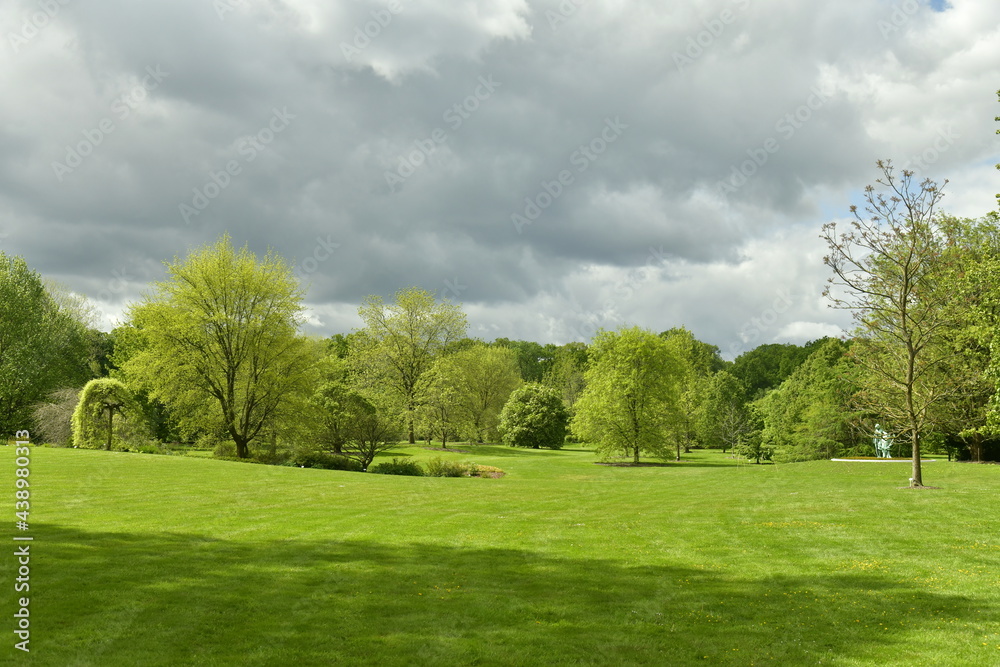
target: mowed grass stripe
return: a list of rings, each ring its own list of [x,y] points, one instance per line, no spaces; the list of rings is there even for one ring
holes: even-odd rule
[[[929,464],[924,476],[937,491],[905,491],[906,466],[866,466],[829,462],[771,466],[742,466],[716,452],[694,452],[678,465],[635,469],[594,465],[592,451],[529,452],[462,444],[467,453],[445,453],[401,446],[396,456],[456,458],[501,467],[509,473],[502,480],[411,478],[263,466],[201,459],[40,448],[32,453],[33,651],[27,664],[338,664],[781,664],[997,664],[1000,651],[998,616],[1000,521],[991,510],[999,486],[996,466]],[[13,489],[13,450],[5,447],[0,452]],[[5,554],[3,588],[12,591],[12,558]]]

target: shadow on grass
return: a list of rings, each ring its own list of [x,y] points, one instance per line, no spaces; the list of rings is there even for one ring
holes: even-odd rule
[[[195,535],[87,532],[40,524],[35,530],[31,609],[33,644],[24,664],[95,665],[270,664],[671,664],[812,664],[828,658],[878,662],[880,654],[920,661],[911,640],[947,618],[973,622],[993,617],[995,610],[963,597],[927,591],[875,572],[846,572],[817,576],[781,576],[760,580],[671,566],[629,567],[617,561],[584,558],[557,558],[519,549],[466,549],[435,544],[390,545],[365,541],[226,541]],[[3,572],[13,571],[8,554]]]

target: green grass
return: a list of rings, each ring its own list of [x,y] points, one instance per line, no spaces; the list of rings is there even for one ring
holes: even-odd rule
[[[1000,520],[994,508],[1000,485],[1000,467],[940,462],[926,464],[924,477],[940,490],[905,491],[908,467],[828,462],[761,466],[741,465],[715,452],[696,452],[677,465],[643,468],[599,467],[588,449],[528,451],[462,444],[465,455],[401,446],[393,455],[438,456],[497,466],[508,472],[503,479],[399,477],[243,464],[187,457],[36,448],[32,457],[31,655],[13,650],[13,548],[4,549],[0,630],[8,637],[3,656],[31,665],[464,665],[469,664],[1000,665]],[[14,495],[13,448],[0,448],[5,494]],[[8,544],[15,533],[9,500]]]

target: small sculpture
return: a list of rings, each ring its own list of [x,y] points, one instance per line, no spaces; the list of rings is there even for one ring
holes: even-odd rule
[[[873,440],[876,452],[877,458],[891,458],[891,449],[893,442],[892,438],[882,428],[880,424],[876,424],[875,432],[875,436]]]

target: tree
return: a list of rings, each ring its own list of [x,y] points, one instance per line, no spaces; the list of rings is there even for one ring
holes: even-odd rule
[[[734,360],[729,372],[743,383],[746,388],[745,401],[758,399],[781,384],[794,370],[800,366],[824,340],[820,339],[801,346],[790,344],[765,344],[744,353]]]
[[[401,432],[400,423],[397,415],[392,413],[391,409],[363,398],[353,404],[352,419],[349,429],[350,437],[343,453],[350,458],[358,461],[365,471],[377,455],[390,449],[398,443]]]
[[[672,346],[652,332],[635,327],[597,333],[590,349],[590,365],[585,375],[587,386],[577,404],[572,429],[579,438],[597,443],[598,452],[605,457],[616,455],[631,455],[637,464],[641,453],[662,457],[668,452],[668,441],[671,425],[677,418],[677,407],[684,364]]]
[[[370,295],[359,309],[359,314],[366,324],[363,335],[357,342],[364,349],[365,363],[372,365],[383,365],[386,369],[384,375],[389,388],[394,392],[403,407],[410,445],[415,442],[414,423],[419,397],[423,390],[424,374],[447,344],[464,337],[467,327],[466,317],[459,306],[446,301],[436,302],[432,293],[415,288],[408,288],[395,293],[395,304],[385,305],[380,297]]]
[[[734,453],[747,459],[759,465],[762,460],[771,461],[774,453],[772,448],[762,440],[762,421],[754,406],[750,405],[747,410],[749,430],[734,447]]]
[[[439,359],[435,366],[438,377],[436,388],[432,388],[427,394],[433,395],[436,391],[442,400],[447,396],[455,410],[455,415],[470,439],[481,443],[495,436],[500,412],[512,393],[522,382],[515,353],[510,349],[477,343]]]
[[[423,384],[424,392],[419,398],[418,421],[427,432],[428,438],[436,437],[442,442],[442,447],[446,449],[448,441],[456,439],[461,429],[463,406],[463,398],[460,393],[458,371],[446,363],[451,358],[443,357],[437,359],[427,372],[426,380]]]
[[[858,388],[855,378],[854,365],[848,355],[850,347],[848,343],[830,337],[777,388],[752,404],[763,422],[761,445],[772,449],[778,461],[790,462],[834,457],[850,447],[862,444],[857,427],[861,416],[852,411],[853,398]],[[865,433],[866,440],[872,433]]]
[[[746,388],[744,383],[727,371],[721,371],[712,377],[708,383],[704,398],[699,426],[700,438],[706,444],[719,446],[724,453],[740,444],[741,440],[752,431],[745,404]]]
[[[719,347],[697,340],[692,333],[684,327],[670,329],[660,334],[675,350],[682,361],[682,373],[677,408],[677,419],[673,422],[672,434],[676,447],[676,460],[680,462],[682,446],[685,453],[689,453],[697,435],[697,426],[700,419],[703,399],[711,375],[721,370],[725,365],[719,353]]]
[[[954,239],[945,252],[953,259],[947,263],[952,272],[942,286],[957,303],[958,326],[947,332],[947,345],[957,354],[950,360],[948,372],[957,386],[949,399],[938,403],[931,412],[931,419],[948,444],[959,439],[969,448],[972,461],[980,461],[983,457],[983,448],[987,438],[1000,434],[1000,352],[995,344],[1000,328],[1000,245],[1000,217],[994,212],[980,219],[941,218],[941,224],[948,228],[948,237]]]
[[[38,430],[38,434],[43,441],[59,446],[69,446],[72,442],[72,417],[79,400],[80,390],[71,388],[64,388],[52,392],[46,400],[35,404],[32,409],[33,418]]]
[[[526,382],[542,382],[553,364],[556,346],[552,344],[543,345],[532,341],[513,341],[506,338],[497,338],[492,345],[507,347],[515,351],[521,371],[521,377]]]
[[[72,417],[72,432],[74,446],[85,448],[99,448],[103,442],[104,449],[110,451],[116,441],[121,444],[137,438],[145,437],[148,433],[141,409],[132,394],[122,382],[109,378],[102,378],[89,381],[80,392],[79,399]],[[116,428],[115,421],[116,414],[121,417]]]
[[[183,415],[182,423],[188,431],[209,428],[223,431],[235,442],[237,457],[248,458],[250,444],[268,428],[273,428],[290,400],[309,392],[314,385],[311,374],[315,361],[315,348],[297,333],[302,311],[302,294],[287,262],[270,252],[260,262],[247,247],[235,251],[227,234],[214,244],[194,251],[184,260],[166,264],[170,279],[156,284],[154,292],[129,310],[129,317],[142,339],[140,349],[125,365],[125,376],[169,407],[174,414]]]
[[[853,205],[851,211],[855,218],[850,231],[838,233],[836,223],[824,224],[822,236],[831,250],[825,261],[834,273],[825,292],[834,307],[851,309],[857,325],[856,357],[863,367],[861,398],[890,425],[890,429],[910,442],[912,453],[911,487],[923,486],[919,448],[933,406],[952,390],[945,370],[955,353],[942,344],[948,329],[954,326],[956,319],[951,295],[942,288],[942,278],[949,272],[942,252],[949,242],[937,219],[936,207],[943,194],[938,185],[928,179],[916,186],[913,172],[905,170],[897,178],[890,160],[876,163],[883,175],[877,181],[889,194],[878,193],[870,184],[865,191],[867,218]]]
[[[520,447],[560,449],[564,444],[569,415],[557,391],[538,383],[527,383],[512,392],[500,415],[498,430],[503,443],[512,447]]]
[[[23,258],[0,253],[0,431],[7,433],[26,428],[31,418],[31,407],[60,387],[81,387],[91,376],[88,364],[87,324],[79,319],[80,311],[73,306],[81,302],[50,291],[38,273],[30,269]]]
[[[572,415],[577,401],[585,388],[584,374],[587,368],[589,355],[587,345],[582,342],[571,342],[556,348],[551,365],[543,379],[543,383],[554,388],[561,393],[563,400]]]

